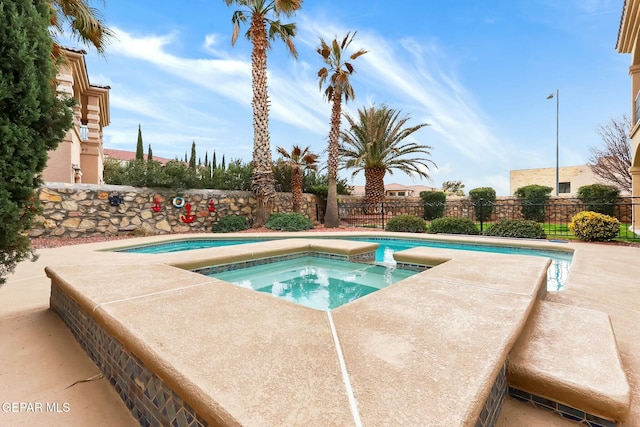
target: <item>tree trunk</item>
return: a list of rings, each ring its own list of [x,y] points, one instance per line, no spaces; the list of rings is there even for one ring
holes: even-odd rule
[[[292,199],[293,211],[297,213],[301,213],[301,209],[303,194],[303,184],[302,171],[300,167],[294,166],[292,172]]]
[[[252,54],[252,84],[253,96],[252,100],[253,114],[254,143],[253,150],[253,166],[252,189],[257,202],[253,224],[255,228],[261,227],[266,223],[273,207],[275,192],[275,180],[273,175],[268,124],[268,119],[267,62],[266,52],[268,45],[264,17],[253,13],[251,21],[250,32],[253,45]]]
[[[381,210],[381,204],[385,199],[384,177],[386,172],[385,168],[369,168],[364,170],[365,174],[365,208],[367,213],[370,214],[379,213]]]
[[[329,177],[328,180],[328,191],[326,203],[326,207],[324,219],[324,226],[327,228],[334,228],[339,227],[340,220],[338,214],[337,189],[336,180]]]
[[[339,136],[341,117],[341,107],[342,95],[339,90],[334,89],[332,103],[331,126],[329,137],[328,162],[328,188],[327,203],[324,221],[325,228],[335,228],[339,226],[340,221],[338,212],[337,195],[337,180],[338,152]]]
[[[267,173],[254,170],[252,187],[254,195],[256,199],[256,209],[254,214],[253,225],[254,228],[262,227],[266,223],[273,208],[274,196],[275,192],[271,193],[267,190],[270,186],[274,187],[275,183],[272,171]]]

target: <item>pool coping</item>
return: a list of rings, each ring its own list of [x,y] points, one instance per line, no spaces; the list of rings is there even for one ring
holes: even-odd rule
[[[348,369],[360,411],[365,423],[380,422],[392,415],[402,407],[404,416],[414,417],[415,422],[446,420],[461,425],[475,425],[486,401],[492,394],[492,388],[504,368],[506,357],[527,319],[536,298],[540,295],[548,261],[542,258],[521,256],[507,268],[520,271],[523,267],[529,271],[529,281],[523,281],[518,273],[508,286],[495,280],[485,281],[476,273],[487,269],[487,256],[496,260],[504,260],[512,256],[499,254],[476,254],[466,251],[452,251],[430,248],[422,248],[424,262],[435,255],[442,259],[452,256],[453,263],[445,263],[433,269],[436,273],[421,273],[394,286],[361,299],[331,312]],[[433,321],[426,323],[424,314],[404,307],[407,298],[415,297],[415,292],[426,292],[425,299],[442,302],[457,295],[460,290],[468,292],[481,301],[492,301],[485,306],[470,304],[469,298],[459,302],[469,303],[462,319],[453,319],[473,329],[480,318],[482,324],[491,323],[489,340],[494,349],[479,360],[466,360],[469,365],[448,360],[446,353],[423,349],[422,356],[413,353],[393,355],[392,359],[403,359],[406,364],[417,367],[427,358],[460,373],[467,369],[474,372],[460,375],[461,379],[475,378],[473,392],[455,379],[438,397],[445,396],[450,410],[445,414],[438,411],[439,402],[424,402],[402,390],[393,389],[390,397],[388,388],[382,397],[371,385],[389,382],[389,355],[375,355],[379,348],[370,348],[368,341],[372,335],[381,337],[402,336],[410,343],[419,338],[416,323],[423,322],[425,328],[432,327]],[[100,266],[90,268],[72,267],[47,268],[47,273],[58,287],[74,299],[106,329],[118,336],[127,337],[125,342],[137,348],[136,354],[147,363],[157,362],[159,355],[148,348],[158,344],[158,336],[149,342],[148,328],[156,331],[157,323],[152,325],[136,324],[136,312],[127,314],[127,308],[132,298],[111,298],[100,306],[91,304],[87,292],[97,292],[95,283],[79,283],[89,270],[95,275]],[[156,298],[176,293],[200,290],[210,282],[201,278],[196,279],[189,273],[167,265],[193,266],[216,257],[221,260],[228,260],[230,256],[254,257],[266,254],[263,247],[244,248],[243,252],[228,253],[226,246],[224,253],[210,249],[189,251],[190,255],[176,260],[176,254],[136,254],[132,259],[138,259],[146,266],[151,260],[158,269],[180,280],[181,286],[136,296],[138,302],[145,298]],[[443,331],[432,331],[430,345],[441,346],[443,341],[451,343],[441,332],[452,328],[442,319],[436,319]],[[119,274],[125,274],[129,281],[139,276],[143,282],[149,278],[140,277],[141,265],[133,263],[128,266],[118,266]],[[361,366],[363,354],[377,356],[382,368],[372,370],[370,366]],[[289,239],[289,249],[285,244],[273,249],[278,252],[310,244],[303,240]],[[270,310],[291,309],[285,302],[268,301]],[[389,313],[385,303],[398,300],[404,309]],[[407,370],[400,373],[403,386],[407,386]],[[188,392],[193,387],[186,387],[186,401],[197,401]],[[349,253],[343,241],[337,241],[337,248]],[[412,322],[395,322],[412,313]],[[428,307],[435,312],[446,308],[436,304]],[[346,416],[350,411],[346,399],[342,404]],[[475,340],[483,335],[480,329],[472,334]],[[164,360],[163,365],[174,366],[178,363],[175,359],[173,363]],[[125,322],[118,319],[120,315],[132,316]],[[328,327],[325,318],[319,322],[323,329]],[[463,403],[456,391],[464,391]],[[496,307],[496,301],[499,313],[487,309]],[[394,323],[395,331],[386,330]],[[438,277],[438,270],[447,277]],[[497,271],[503,280],[504,271]],[[411,257],[421,256],[413,251]],[[336,370],[332,375],[341,377]],[[204,405],[206,409],[217,405]],[[132,321],[135,327],[125,324]],[[299,315],[304,319],[308,313]],[[165,372],[162,376],[172,378]],[[482,353],[484,346],[477,348]],[[428,417],[437,414],[437,419]],[[426,328],[419,333],[425,335]],[[462,271],[460,265],[467,266]],[[465,343],[472,346],[478,343]],[[465,274],[456,276],[456,272]],[[326,245],[324,238],[321,245]]]

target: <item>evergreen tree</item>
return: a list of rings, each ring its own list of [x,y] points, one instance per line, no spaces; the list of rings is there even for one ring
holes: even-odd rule
[[[188,163],[188,158],[187,153],[185,150],[184,161],[183,159],[184,163]]]
[[[72,124],[72,100],[58,97],[53,82],[57,73],[51,58],[52,42],[49,30],[51,8],[48,0],[13,0],[0,3],[0,95],[0,284],[6,280],[6,276],[13,271],[17,263],[30,257],[35,259],[27,233],[40,209],[39,201],[35,190],[41,183],[40,174],[47,163],[47,151],[55,149]]]
[[[189,167],[194,170],[196,169],[196,148],[195,141],[192,142],[191,151],[191,155],[189,159]]]
[[[208,157],[208,151],[205,151],[204,166],[207,167],[209,166]]]
[[[223,155],[221,165],[221,169],[224,171],[226,169],[225,164],[225,157],[223,153]]]
[[[141,127],[139,123],[138,135],[137,137],[136,156],[136,160],[143,161],[144,161],[143,142],[142,138]]]
[[[212,161],[212,168],[214,171],[217,167],[216,157],[216,153],[214,149]]]
[[[148,148],[147,160],[149,161],[153,160],[153,155],[151,146],[149,143]]]

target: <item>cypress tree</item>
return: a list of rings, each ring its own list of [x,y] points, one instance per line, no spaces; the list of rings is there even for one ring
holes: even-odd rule
[[[137,137],[136,156],[136,160],[144,161],[143,142],[142,138],[141,127],[139,123],[138,135]]]
[[[0,2],[0,86],[0,284],[4,283],[8,274],[13,272],[17,263],[30,257],[35,259],[27,233],[31,228],[35,217],[41,209],[36,190],[42,182],[40,175],[47,163],[47,151],[55,149],[72,124],[72,113],[70,107],[75,103],[70,98],[58,98],[54,83],[56,71],[51,58],[52,42],[49,31],[51,7],[48,0],[14,0]]]
[[[212,168],[214,171],[217,167],[216,160],[216,154],[215,149],[213,153],[212,164]]]
[[[153,160],[153,155],[151,146],[149,143],[148,148],[147,160],[149,161]]]
[[[208,151],[205,151],[204,166],[207,167],[209,166],[208,157]]]
[[[221,168],[224,172],[225,168],[225,157],[223,153],[223,155],[221,164]]]
[[[194,171],[196,168],[196,148],[195,141],[192,142],[191,151],[191,155],[189,161],[189,168],[193,169]]]

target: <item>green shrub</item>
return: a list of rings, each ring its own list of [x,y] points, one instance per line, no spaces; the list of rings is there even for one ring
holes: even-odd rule
[[[246,218],[238,215],[233,214],[222,217],[213,227],[213,232],[220,233],[234,232],[241,231],[245,230],[249,228],[248,222]]]
[[[617,219],[607,215],[591,211],[584,211],[575,215],[570,222],[569,227],[576,237],[584,241],[608,241],[612,240],[618,235],[620,228],[620,223]]]
[[[436,218],[444,217],[444,212],[446,200],[446,194],[441,191],[424,191],[419,194],[424,204],[424,219],[428,220],[432,220]]]
[[[483,234],[489,236],[521,238],[528,238],[543,239],[547,237],[542,226],[537,221],[522,219],[503,219],[488,227]]]
[[[586,211],[590,211],[612,216],[615,214],[615,204],[620,192],[620,190],[612,186],[600,184],[595,184],[591,185],[583,186],[578,189],[577,196],[586,206]]]
[[[444,217],[432,220],[427,232],[431,233],[464,234],[475,235],[480,234],[473,220],[463,217]]]
[[[490,187],[479,187],[481,188],[476,188],[469,191],[469,195],[475,207],[475,213],[477,221],[486,221],[490,219],[494,210],[496,198],[496,193],[494,189]]]
[[[275,230],[288,231],[296,231],[307,230],[313,228],[313,225],[307,217],[299,213],[279,213],[271,215],[265,225],[266,228]]]
[[[426,225],[425,221],[421,218],[411,215],[397,215],[389,220],[386,225],[386,231],[399,232],[403,232],[424,233],[426,230]]]
[[[546,218],[546,205],[553,189],[547,186],[535,185],[535,184],[518,188],[514,193],[521,201],[521,208],[524,219],[539,222],[545,222]]]

